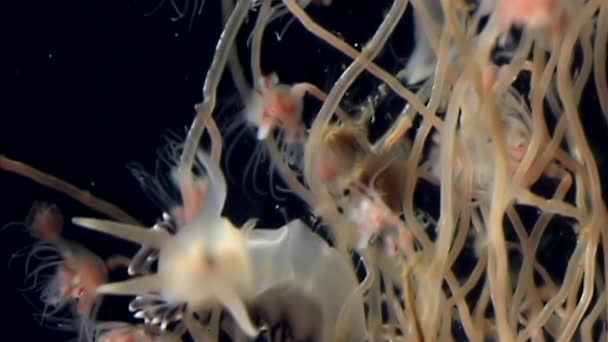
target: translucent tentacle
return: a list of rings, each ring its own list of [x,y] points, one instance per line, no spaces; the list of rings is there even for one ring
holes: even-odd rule
[[[150,230],[138,225],[126,224],[113,221],[90,218],[77,217],[72,219],[73,223],[82,227],[100,232],[111,235],[143,245],[147,245],[156,248],[161,248],[163,245],[165,240],[171,236],[168,233],[157,230]]]

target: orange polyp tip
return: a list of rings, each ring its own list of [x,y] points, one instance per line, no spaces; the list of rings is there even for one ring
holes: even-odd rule
[[[503,16],[503,20],[505,24],[518,23],[533,28],[541,28],[551,24],[552,14],[555,11],[557,4],[555,0],[504,0],[499,8]]]
[[[31,209],[26,222],[33,236],[44,241],[53,241],[59,239],[61,235],[63,227],[63,217],[59,209],[56,205],[47,203],[35,203]]]
[[[485,70],[482,75],[482,82],[483,88],[487,91],[491,89],[494,85],[496,82],[496,74],[494,69],[490,68],[489,70]]]
[[[279,109],[279,112],[282,113],[287,116],[294,116],[297,106],[294,99],[292,95],[286,94],[279,94],[281,93],[277,94],[275,99],[277,104],[277,109]]]
[[[563,35],[565,31],[565,29],[568,25],[570,20],[569,17],[568,13],[566,11],[562,10],[557,18],[553,23],[551,27],[551,31],[553,35]]]
[[[184,203],[182,212],[183,216],[183,223],[186,224],[193,220],[199,213],[202,209],[205,203],[206,194],[207,190],[207,182],[203,179],[197,179],[191,184],[192,188],[188,189],[186,188],[182,189],[182,195]]]
[[[326,181],[331,180],[336,178],[338,173],[336,167],[328,163],[320,166],[319,171],[319,176],[321,180]]]

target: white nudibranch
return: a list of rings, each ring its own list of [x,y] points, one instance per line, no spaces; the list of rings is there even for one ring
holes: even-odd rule
[[[256,229],[245,232],[237,228],[221,215],[226,193],[225,180],[220,168],[204,154],[198,154],[207,172],[209,186],[204,205],[196,217],[178,229],[175,235],[163,230],[155,230],[111,221],[88,218],[73,218],[75,224],[137,243],[158,250],[158,271],[154,273],[124,281],[105,284],[97,288],[97,294],[143,296],[156,293],[169,304],[185,303],[190,313],[200,313],[216,304],[221,304],[247,336],[254,337],[261,331],[252,320],[250,312],[262,312],[269,321],[262,324],[270,324],[287,314],[294,337],[313,337],[317,340],[330,341],[343,337],[350,341],[365,341],[365,320],[361,295],[357,289],[358,281],[350,264],[300,220],[293,221],[278,229]],[[286,291],[300,296],[315,312],[306,312],[306,307],[292,307],[299,302],[280,295]],[[304,323],[312,320],[306,317],[314,317],[312,324]]]

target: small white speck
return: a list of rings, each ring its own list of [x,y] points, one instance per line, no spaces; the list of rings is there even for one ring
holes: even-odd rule
[[[91,181],[90,185],[91,187],[95,187],[96,185],[95,181]]]
[[[53,54],[50,53],[48,56],[49,59],[52,59],[53,58]]]
[[[180,34],[176,32],[175,34],[174,32],[174,37],[178,37],[179,35]]]

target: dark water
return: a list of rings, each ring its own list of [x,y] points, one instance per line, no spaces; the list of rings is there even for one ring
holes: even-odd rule
[[[185,18],[175,22],[170,19],[176,15],[168,1],[151,14],[160,0],[130,1],[65,1],[0,0],[0,153],[25,162],[68,181],[114,203],[147,224],[153,224],[161,211],[146,197],[125,166],[136,161],[149,171],[154,171],[158,149],[167,142],[163,136],[173,134],[183,137],[193,117],[193,105],[201,100],[201,88],[221,27],[219,0],[208,0],[201,15],[190,18],[191,8]],[[19,226],[3,230],[0,236],[1,341],[63,341],[75,336],[43,327],[33,316],[40,304],[30,291],[17,291],[23,284],[24,272],[23,259],[8,265],[12,253],[33,241]],[[285,82],[309,80],[327,90],[349,61],[318,41],[294,22],[280,42],[268,33],[262,58],[264,72],[276,71]],[[277,201],[266,195],[256,195],[251,179],[242,184],[242,172],[252,152],[253,138],[243,137],[227,165],[235,175],[229,179],[231,190],[225,211],[237,224],[254,215],[260,217],[264,226],[277,226],[283,223],[285,213],[290,217],[309,217],[308,212],[295,200]],[[23,220],[35,199],[58,204],[66,217],[96,215],[92,211],[64,196],[12,174],[0,173],[0,224]],[[389,1],[343,1],[328,9],[310,9],[317,20],[339,33],[351,44],[363,44],[381,20]],[[136,249],[132,245],[67,225],[66,236],[79,241],[103,257],[119,251],[129,256]],[[405,56],[411,47],[409,26],[402,26],[378,62],[391,70],[398,69],[399,56]],[[591,94],[588,98],[590,137],[602,167],[604,163],[606,126]],[[236,92],[226,77],[220,88],[219,115],[223,126],[234,120],[235,107],[221,105],[237,101]],[[374,84],[365,78],[348,96],[354,102],[363,98]],[[123,317],[125,310],[105,309],[109,318]],[[240,42],[244,43],[252,25],[251,20],[240,34]],[[267,187],[267,176],[261,171],[255,181]],[[287,24],[286,20],[273,24],[269,30],[279,30]],[[556,237],[556,242],[571,246],[572,236],[565,242]],[[246,56],[246,48],[240,48],[241,58]],[[276,210],[278,204],[284,211]]]

